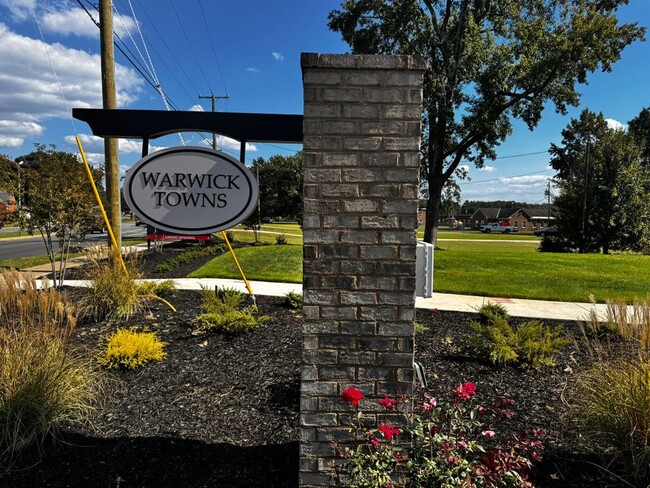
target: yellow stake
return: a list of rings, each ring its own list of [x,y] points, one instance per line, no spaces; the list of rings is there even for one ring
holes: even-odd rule
[[[119,249],[106,213],[92,175],[92,173],[84,152],[80,138],[76,135],[76,141],[90,182],[92,187],[101,212],[114,249],[120,261],[121,267],[128,276],[128,272],[122,257],[121,249]]]
[[[242,277],[246,287],[248,291],[254,302],[255,302],[255,297],[249,283],[246,278],[242,269],[237,259],[233,249],[228,239],[225,231],[222,231],[222,236],[230,252],[239,271]]]

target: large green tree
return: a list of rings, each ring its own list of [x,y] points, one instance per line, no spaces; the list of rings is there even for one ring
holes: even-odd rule
[[[632,135],[624,131],[610,128],[602,115],[585,110],[562,131],[562,145],[551,145],[551,165],[558,173],[556,179],[560,193],[554,202],[558,213],[557,224],[569,247],[577,248],[581,252],[600,252],[607,253],[611,250],[623,250],[644,251],[650,243],[650,203],[648,196],[650,181],[650,169],[642,163],[641,149]]]
[[[628,123],[629,131],[633,136],[642,149],[642,157],[645,165],[650,166],[650,108],[647,107],[642,109],[640,113]]]
[[[274,155],[267,160],[263,158],[256,158],[252,164],[251,170],[255,175],[259,174],[259,181],[261,216],[273,218],[285,218],[299,221],[302,217],[303,204],[302,189],[303,183],[302,160],[301,153],[291,156]],[[252,218],[257,222],[257,213]]]
[[[523,120],[531,130],[537,125],[547,102],[552,102],[559,113],[566,113],[566,107],[578,105],[579,97],[576,85],[586,82],[588,73],[599,70],[609,71],[627,45],[644,37],[645,30],[634,24],[619,24],[615,11],[628,0],[344,0],[340,9],[330,12],[329,27],[339,32],[355,53],[393,53],[422,55],[429,63],[424,82],[424,104],[422,146],[424,172],[429,192],[424,240],[435,244],[442,192],[445,182],[455,174],[463,160],[482,166],[485,160],[496,157],[493,149],[512,132],[511,118]]]
[[[64,278],[67,260],[73,240],[82,238],[87,232],[90,224],[96,220],[98,212],[95,208],[97,204],[83,165],[74,154],[58,151],[54,147],[48,148],[39,144],[36,151],[19,158],[29,163],[23,177],[25,204],[21,210],[21,227],[32,233],[37,232],[41,235],[50,261],[54,286],[60,286]],[[97,186],[101,188],[102,170],[93,169],[93,178]],[[59,254],[55,252],[54,243],[59,243]]]

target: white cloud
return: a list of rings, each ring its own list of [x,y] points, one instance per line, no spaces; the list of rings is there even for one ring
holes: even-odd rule
[[[19,137],[0,136],[0,147],[9,148],[16,148],[21,147],[24,142],[24,139]]]
[[[484,167],[478,168],[479,171],[488,172],[492,172],[496,171],[496,168],[492,166],[486,165],[482,166]]]
[[[284,54],[281,52],[272,52],[271,54],[276,62],[280,62],[284,61]]]
[[[188,111],[194,111],[201,112],[205,111],[203,107],[199,104],[196,104],[189,108]]]
[[[621,131],[627,131],[628,127],[627,125],[620,122],[614,119],[605,119],[606,122],[609,128],[614,130]]]
[[[252,67],[247,67],[246,70],[247,72],[254,73],[259,73],[259,69]]]
[[[526,186],[537,185],[544,185],[549,177],[541,175],[528,175],[526,176],[505,177],[499,178],[501,184],[513,186],[514,185],[522,185]]]
[[[97,154],[101,156],[98,162],[104,162],[104,139],[100,137],[88,134],[79,134],[79,138],[89,161],[91,160],[89,154]],[[130,139],[118,139],[118,149],[120,154],[142,154],[142,141]],[[65,137],[65,142],[76,151],[77,147],[75,136],[70,135]],[[166,148],[164,146],[157,146],[149,145],[149,153]]]
[[[31,17],[32,17],[32,11],[30,5],[30,0],[0,0],[0,5],[6,7],[9,11],[11,16],[14,21],[24,21]],[[31,0],[33,5],[36,5],[36,0]]]
[[[0,87],[0,120],[4,122],[0,127],[0,137],[29,137],[44,133],[42,122],[52,118],[61,118],[70,119],[72,107],[93,108],[102,107],[100,57],[79,50],[68,48],[58,43],[46,44],[39,40],[19,35],[12,31],[4,24],[0,23]],[[142,90],[144,82],[136,72],[116,63],[117,95],[118,106],[122,107],[127,106],[137,99]],[[57,71],[55,77],[49,59]]]
[[[225,136],[219,135],[217,137],[217,145],[218,149],[224,150],[240,151],[241,142]],[[254,152],[258,150],[255,145],[250,143],[246,143],[246,152]]]
[[[460,165],[458,168],[458,170],[463,171],[461,172],[469,173],[470,169],[470,166],[468,165]]]

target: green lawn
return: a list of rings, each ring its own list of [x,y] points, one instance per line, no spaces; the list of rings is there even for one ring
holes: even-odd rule
[[[235,253],[247,279],[253,280],[298,283],[302,282],[302,246],[280,245],[271,245],[267,246],[251,247],[236,249]],[[192,278],[226,278],[239,279],[241,276],[229,252],[214,259],[188,276]]]
[[[644,298],[650,291],[650,256],[629,254],[597,255],[546,253],[536,252],[537,246],[526,243],[500,243],[446,242],[443,249],[435,252],[434,290],[439,292],[553,300],[587,302],[591,294],[600,302],[609,299],[625,299]]]
[[[434,291],[439,292],[505,297],[587,302],[591,294],[600,302],[610,299],[624,299],[645,298],[650,291],[650,256],[630,254],[594,255],[538,253],[536,241],[495,242],[490,239],[479,242],[469,241],[444,241],[443,250],[435,251]],[[273,246],[245,248],[237,250],[237,256],[241,255],[242,265],[248,279],[257,280],[301,282],[302,247],[298,246]],[[229,254],[217,258],[190,277],[213,277],[236,278],[240,276]]]

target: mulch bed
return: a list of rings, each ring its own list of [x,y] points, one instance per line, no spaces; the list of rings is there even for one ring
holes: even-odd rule
[[[37,453],[24,459],[17,469],[0,479],[0,487],[117,487],[121,488],[232,487],[295,487],[298,482],[298,459],[301,337],[301,313],[284,307],[282,298],[258,297],[259,312],[271,318],[256,331],[243,335],[197,334],[192,323],[199,310],[200,293],[179,290],[169,299],[179,311],[174,313],[156,301],[148,311],[122,323],[84,323],[75,331],[74,341],[95,349],[102,338],[119,327],[146,326],[167,343],[167,358],[133,371],[113,371],[104,393],[102,403],[88,426],[66,425],[57,433],[57,442],[48,441],[39,463]],[[541,426],[548,434],[545,459],[534,475],[537,486],[620,487],[589,463],[598,462],[581,452],[577,434],[562,420],[564,387],[575,372],[594,361],[574,344],[566,348],[554,366],[533,373],[514,367],[496,367],[473,357],[465,342],[473,314],[420,310],[415,320],[428,328],[416,337],[416,358],[427,370],[431,389],[438,395],[447,395],[459,382],[472,381],[477,385],[477,397],[489,405],[506,396],[516,399],[512,433]],[[568,335],[578,337],[577,325],[564,323]],[[161,256],[148,258],[150,264],[160,260]]]

